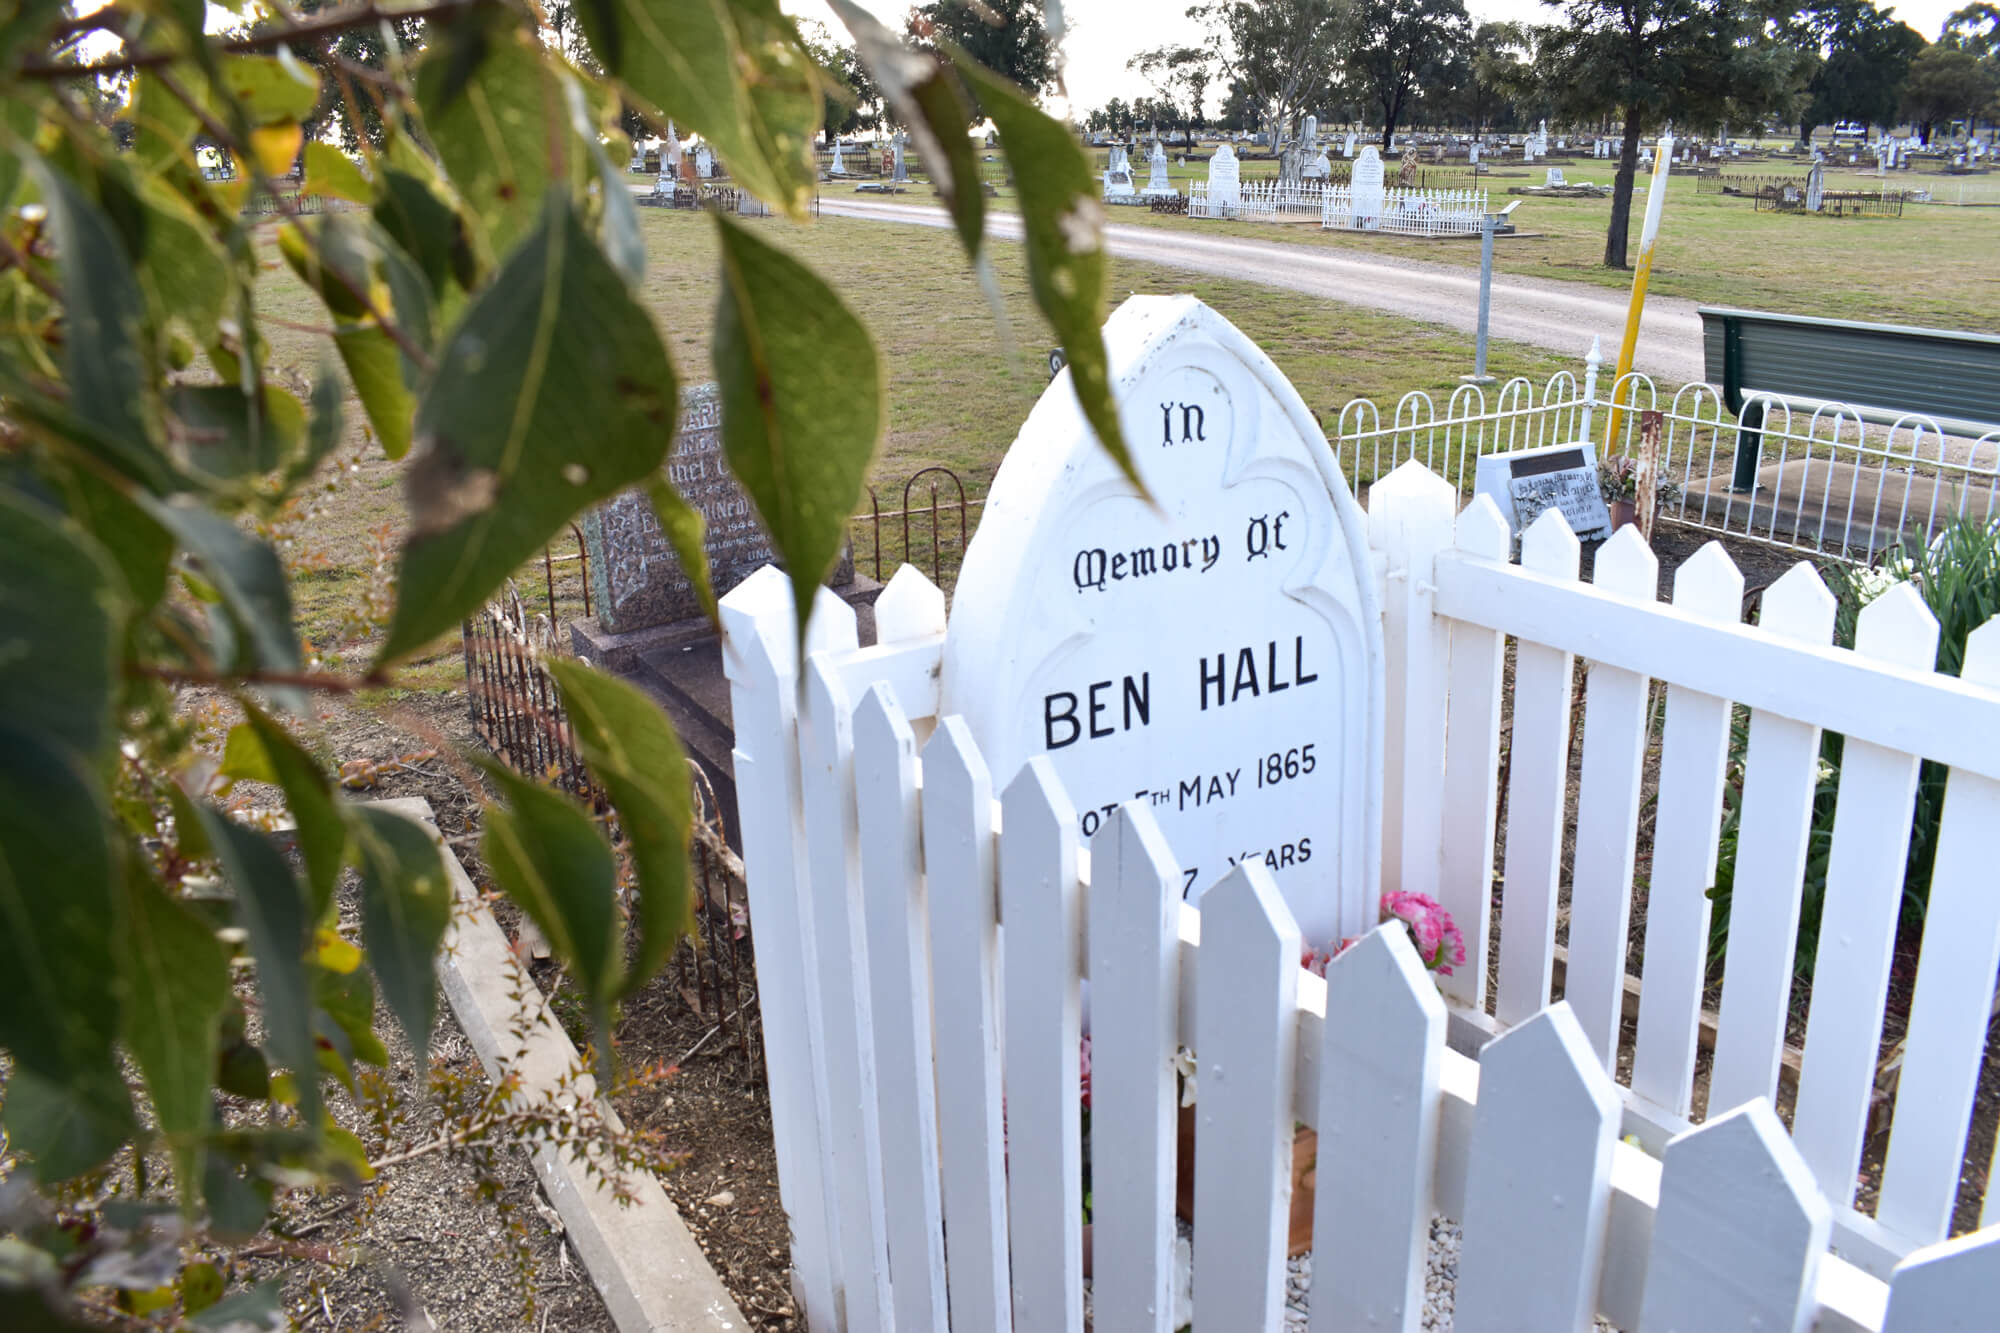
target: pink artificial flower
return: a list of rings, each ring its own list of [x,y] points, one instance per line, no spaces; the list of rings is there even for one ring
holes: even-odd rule
[[[1092,1037],[1086,1033],[1080,1039],[1080,1098],[1082,1107],[1087,1111],[1091,1106],[1092,1052]]]
[[[1452,976],[1454,965],[1461,966],[1466,963],[1466,952],[1462,935],[1448,911],[1426,895],[1404,891],[1390,891],[1382,895],[1380,907],[1382,921],[1393,919],[1403,922],[1427,969]],[[1357,941],[1358,937],[1349,937],[1326,950],[1305,949],[1301,965],[1323,978],[1331,960]]]

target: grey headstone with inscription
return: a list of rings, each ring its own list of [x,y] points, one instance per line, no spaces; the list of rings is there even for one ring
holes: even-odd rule
[[[693,619],[703,614],[694,590],[660,527],[646,496],[629,490],[586,514],[582,526],[589,558],[594,610],[599,628],[615,635]],[[719,597],[776,557],[748,499],[726,468],[721,441],[721,404],[715,384],[684,390],[680,431],[665,471],[668,480],[706,521],[705,541],[715,593]],[[831,582],[842,585],[853,580],[852,555],[847,551]]]
[[[1595,449],[1588,441],[1482,455],[1476,466],[1475,491],[1493,499],[1519,536],[1546,508],[1560,508],[1576,537],[1586,541],[1610,536],[1610,515],[1601,494]]]

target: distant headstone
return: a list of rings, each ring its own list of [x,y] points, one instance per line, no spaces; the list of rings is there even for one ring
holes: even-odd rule
[[[1220,145],[1210,160],[1208,175],[1208,203],[1212,209],[1236,209],[1241,207],[1240,164],[1231,147],[1227,143]]]
[[[1588,441],[1481,455],[1476,467],[1475,493],[1489,495],[1509,519],[1517,539],[1544,509],[1559,508],[1580,540],[1593,540],[1610,536],[1610,517],[1599,487],[1598,468],[1594,447]]]
[[[1404,189],[1412,189],[1417,187],[1419,179],[1419,168],[1417,146],[1413,139],[1407,146],[1399,163],[1399,172],[1397,182],[1398,187]]]
[[[1351,160],[1355,157],[1357,137],[1353,131],[1349,131],[1345,137],[1343,147],[1343,158]]]
[[[1318,123],[1316,115],[1308,114],[1305,119],[1300,138],[1302,153],[1316,156],[1318,149]]]
[[[1480,144],[1474,143],[1468,147],[1468,158],[1470,163],[1475,165],[1479,162],[1480,148]]]
[[[1816,213],[1821,212],[1824,190],[1824,168],[1822,163],[1816,161],[1809,171],[1806,183],[1804,207],[1807,212]]]
[[[1352,169],[1351,182],[1353,213],[1357,226],[1369,226],[1379,219],[1383,211],[1385,199],[1384,170],[1380,156],[1374,145],[1366,145],[1362,150]]]
[[[1567,185],[1563,167],[1551,166],[1546,169],[1545,186],[1550,187],[1562,187]]]
[[[1107,168],[1103,178],[1103,196],[1106,201],[1129,201],[1137,198],[1137,192],[1133,185],[1131,171],[1126,151],[1122,145],[1113,145],[1110,150]]]
[[[701,617],[700,604],[645,495],[633,489],[586,513],[582,521],[597,624],[606,633],[621,634]],[[776,557],[747,497],[725,467],[721,444],[721,405],[718,389],[710,383],[683,393],[680,429],[664,472],[668,480],[703,517],[714,591],[718,597]],[[843,585],[854,581],[851,552],[846,554],[831,582]]]
[[[707,145],[703,144],[697,148],[695,156],[696,168],[699,177],[705,179],[714,178],[714,155]]]
[[[676,129],[670,120],[667,134],[662,144],[661,169],[661,177],[680,176],[683,157],[681,146]]]
[[[1190,902],[1245,860],[1268,868],[1307,940],[1328,941],[1376,919],[1383,659],[1364,519],[1311,412],[1273,364],[1231,324],[1190,296],[1130,298],[1104,326],[1115,400],[1151,503],[1124,481],[1064,384],[1047,389],[1000,466],[957,585],[943,652],[940,713],[962,716],[1000,792],[1031,757],[1046,756],[1073,801],[1082,836],[1092,836],[1122,802],[1146,801],[1182,872],[1169,892]]]
[[[906,156],[907,134],[899,129],[892,140],[893,160],[893,173],[891,179],[892,184],[906,183],[908,179]]]
[[[842,144],[836,137],[830,169],[830,175],[837,176],[843,176],[847,174],[844,162]]]
[[[1321,151],[1301,169],[1301,174],[1304,179],[1325,181],[1332,175],[1330,160],[1325,152]]]
[[[1174,194],[1178,193],[1171,183],[1167,156],[1160,140],[1156,136],[1149,159],[1149,178],[1145,193],[1149,196]]]

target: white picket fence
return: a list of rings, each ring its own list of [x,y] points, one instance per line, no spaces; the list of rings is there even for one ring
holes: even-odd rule
[[[1479,235],[1487,207],[1487,192],[1483,189],[1439,189],[1389,188],[1383,191],[1380,211],[1369,215],[1357,215],[1352,186],[1336,184],[1325,189],[1321,212],[1323,229],[1366,230],[1428,236]]]
[[[1393,929],[1338,958],[1324,983],[1299,968],[1299,934],[1262,869],[1240,870],[1190,908],[1172,855],[1142,803],[1109,820],[1084,850],[1071,802],[1038,761],[999,794],[961,722],[937,718],[945,597],[907,566],[880,597],[877,646],[859,650],[852,611],[822,592],[799,671],[788,580],[767,568],[724,598],[739,794],[780,1173],[799,1297],[814,1329],[1082,1329],[1077,1039],[1082,981],[1092,988],[1094,1314],[1097,1328],[1172,1328],[1175,1048],[1199,1052],[1193,1299],[1198,1330],[1279,1327],[1293,1122],[1319,1130],[1312,1329],[1418,1325],[1431,1212],[1463,1222],[1455,1313],[1459,1328],[1585,1329],[1594,1310],[1619,1327],[1892,1330],[1989,1327],[2000,1280],[2000,1230],[1948,1243],[2000,956],[2000,621],[1974,634],[1960,679],[1928,670],[1937,627],[1907,587],[1868,607],[1855,650],[1831,648],[1831,600],[1805,564],[1767,591],[1760,626],[1740,624],[1742,579],[1718,546],[1688,562],[1662,606],[1652,554],[1628,527],[1599,553],[1594,584],[1577,580],[1578,544],[1557,510],[1536,521],[1511,567],[1507,523],[1484,497],[1459,514],[1455,489],[1416,465],[1372,487],[1369,520],[1389,651],[1382,887],[1432,893],[1454,913],[1474,959],[1437,992]],[[1917,765],[1927,757],[1951,768],[1895,1118],[1874,1215],[1852,1208],[1887,988]],[[1800,1079],[1790,1136],[1770,1108],[1785,1044],[1792,950],[1821,727],[1847,736],[1817,971]],[[1709,905],[1732,702],[1751,709],[1734,910],[1707,1105],[1694,1105]],[[1667,686],[1639,1016],[1628,1088],[1615,1081],[1651,681]],[[1564,1000],[1552,1007],[1574,661],[1588,661]],[[1515,649],[1504,867],[1494,865],[1507,638]],[[1496,868],[1509,886],[1491,929]]]
[[[1239,185],[1237,202],[1232,206],[1212,201],[1207,181],[1190,182],[1189,216],[1205,218],[1234,218],[1248,220],[1274,220],[1282,216],[1309,217],[1319,216],[1323,213],[1325,193],[1332,187],[1314,182],[1249,181]]]

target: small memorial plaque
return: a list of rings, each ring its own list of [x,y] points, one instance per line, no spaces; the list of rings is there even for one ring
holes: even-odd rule
[[[1482,456],[1477,463],[1476,491],[1491,496],[1509,518],[1517,538],[1546,508],[1560,508],[1578,539],[1595,541],[1611,535],[1610,515],[1601,494],[1594,446],[1580,442]]]
[[[648,498],[638,490],[628,490],[586,514],[581,525],[589,558],[594,611],[600,629],[616,634],[692,619],[702,614],[694,590],[658,523]],[[708,383],[682,392],[682,419],[675,445],[663,472],[692,508],[702,513],[714,591],[719,598],[776,556],[749,500],[726,469],[721,442],[721,405],[717,387]],[[846,552],[831,582],[838,585],[853,581],[852,551]]]
[[[1086,838],[1123,802],[1145,802],[1160,825],[1185,877],[1174,889],[1191,901],[1246,859],[1268,867],[1308,940],[1322,943],[1372,924],[1379,862],[1383,676],[1381,639],[1362,516],[1310,411],[1275,366],[1234,327],[1190,296],[1130,298],[1104,328],[1122,426],[1152,504],[1132,489],[1096,440],[1065,377],[1047,389],[1002,463],[956,589],[943,658],[942,713],[964,716],[1000,791],[1032,756],[1048,755],[1072,800]]]

